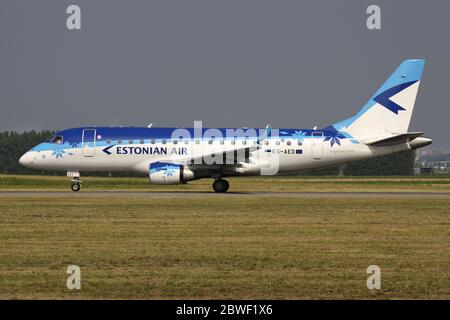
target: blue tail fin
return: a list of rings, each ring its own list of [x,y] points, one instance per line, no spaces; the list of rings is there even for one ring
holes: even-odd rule
[[[334,124],[333,127],[337,130],[357,139],[371,137],[386,137],[392,134],[407,132],[409,125],[418,89],[426,60],[418,59],[412,60],[405,60],[388,79],[376,92],[358,113],[352,117]]]

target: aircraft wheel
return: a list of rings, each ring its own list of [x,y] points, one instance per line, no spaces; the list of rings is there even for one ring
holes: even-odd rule
[[[213,184],[213,188],[215,192],[222,193],[226,192],[229,188],[229,184],[227,180],[221,179],[216,179]]]
[[[80,190],[81,187],[79,183],[73,183],[71,186],[72,191],[76,192]]]

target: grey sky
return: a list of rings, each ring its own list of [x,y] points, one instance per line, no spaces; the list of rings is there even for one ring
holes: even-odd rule
[[[145,126],[152,121],[157,126],[192,126],[194,120],[203,120],[205,127],[264,126],[269,122],[275,127],[323,127],[353,115],[405,58],[426,58],[427,62],[410,130],[424,131],[433,138],[435,146],[450,146],[449,135],[450,107],[447,102],[450,91],[450,1],[415,1],[407,0],[385,1],[332,1],[196,0],[120,1],[105,0],[39,1],[3,0],[0,4],[0,130],[58,129],[87,125],[124,125]],[[82,11],[82,31],[66,30],[66,9],[69,4],[78,4]],[[366,28],[366,9],[369,4],[381,5],[382,30],[372,32]]]

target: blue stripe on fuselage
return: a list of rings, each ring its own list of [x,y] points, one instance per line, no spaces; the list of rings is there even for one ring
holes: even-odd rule
[[[144,143],[151,143],[152,140],[158,144],[163,140],[171,141],[174,130],[181,129],[186,129],[190,136],[190,140],[197,139],[194,135],[194,128],[181,128],[165,127],[157,128],[135,127],[81,127],[62,130],[55,134],[63,137],[64,144],[57,144],[45,142],[40,144],[33,148],[34,151],[71,149],[82,147],[82,135],[83,129],[96,129],[96,135],[97,137],[95,145],[98,147],[107,147],[116,144],[120,141],[123,145],[128,145],[130,140],[135,144],[139,143],[143,140]],[[268,139],[283,139],[302,140],[305,138],[310,138],[312,132],[322,132],[324,137],[336,135],[336,130],[333,127],[320,130],[304,129],[278,129],[278,135],[276,135],[276,130],[272,130],[272,134]],[[207,140],[214,140],[231,139],[234,137],[227,137],[227,130],[243,130],[245,134],[247,129],[241,128],[213,128],[213,130],[218,130],[223,137],[209,138],[204,137],[205,132],[211,128],[202,128],[202,136]],[[256,128],[257,137],[250,135],[251,138],[258,139],[263,134],[265,129]],[[243,139],[245,136],[236,136],[236,139]],[[299,136],[299,132],[303,133]]]

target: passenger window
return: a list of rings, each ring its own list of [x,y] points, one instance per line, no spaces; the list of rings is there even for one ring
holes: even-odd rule
[[[278,139],[275,144],[278,145],[280,145],[280,141]]]
[[[173,144],[177,144],[178,142],[179,141],[175,140],[174,139]]]
[[[242,142],[242,145],[246,145],[247,143],[246,139],[245,141],[244,139]]]
[[[107,144],[111,144],[111,140],[107,140]]]
[[[268,145],[269,143],[268,139],[267,141],[266,139],[264,142],[265,145]]]
[[[128,142],[129,144],[133,144],[133,140],[129,140]]]
[[[231,140],[231,144],[234,145],[235,145],[235,140]]]
[[[155,144],[155,140],[153,139],[151,139],[151,144]]]
[[[162,141],[162,144],[166,144],[166,140],[164,138]]]
[[[298,140],[298,145],[301,146],[302,146],[302,141]]]
[[[200,141],[198,140],[196,140],[196,144],[200,144]]]
[[[119,139],[117,143],[120,144],[122,144],[122,140]]]
[[[224,145],[224,140],[221,140],[220,143],[222,145]]]
[[[185,140],[185,142],[184,140],[185,144],[189,144],[189,140]]]
[[[285,143],[289,146],[291,145],[291,141],[289,140]]]
[[[144,139],[140,139],[140,144],[144,144],[145,143]]]
[[[209,144],[213,144],[213,140],[209,140],[208,142]]]

